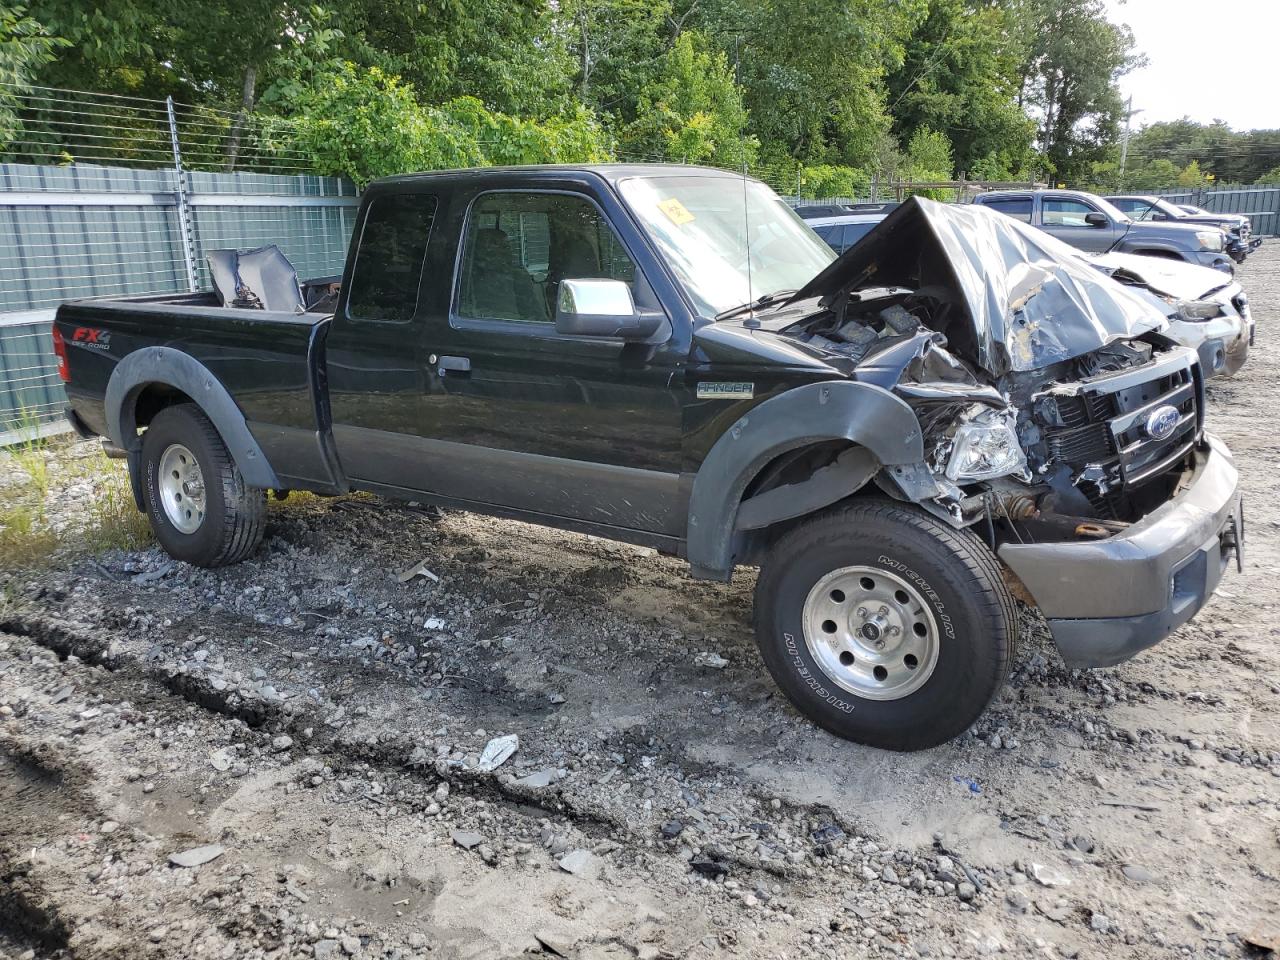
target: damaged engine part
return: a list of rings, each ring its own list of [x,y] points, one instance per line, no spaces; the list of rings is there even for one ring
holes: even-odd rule
[[[998,522],[1053,536],[1094,536],[1139,517],[1166,499],[1200,430],[1200,383],[1194,362],[1162,333],[1168,323],[1142,292],[1115,282],[1074,255],[1062,256],[1059,242],[990,212],[913,201],[901,206],[790,301],[817,296],[819,309],[795,316],[777,331],[848,365],[850,377],[894,392],[916,411],[926,451],[924,467],[935,479],[929,502],[956,523]]]

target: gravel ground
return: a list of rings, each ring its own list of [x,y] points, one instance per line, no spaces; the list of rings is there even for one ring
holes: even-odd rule
[[[1280,313],[1280,242],[1271,241],[1239,271],[1261,325],[1255,353],[1238,379],[1211,386],[1211,426],[1229,442],[1242,469],[1250,523],[1246,574],[1227,578],[1207,609],[1166,643],[1119,668],[1089,673],[1068,670],[1030,621],[1008,688],[969,735],[931,751],[899,756],[841,742],[807,725],[774,690],[755,651],[749,623],[751,571],[724,585],[690,581],[679,562],[608,541],[461,513],[445,514],[358,497],[273,503],[267,545],[250,563],[210,572],[175,564],[155,549],[62,561],[50,572],[0,574],[0,958],[508,957],[534,951],[571,957],[1261,957],[1280,937],[1280,661],[1276,576],[1280,569],[1280,443],[1267,410],[1280,394],[1272,318]],[[493,770],[482,755],[492,740],[516,736],[519,748]],[[49,502],[76,508],[54,485]]]

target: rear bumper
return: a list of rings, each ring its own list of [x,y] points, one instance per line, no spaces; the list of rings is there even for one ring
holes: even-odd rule
[[[1206,434],[1206,441],[1196,453],[1196,464],[1181,493],[1126,530],[1105,540],[1033,544],[1004,544],[999,550],[1000,559],[1023,581],[1048,622],[1062,657],[1074,667],[1105,667],[1121,662],[1157,643],[1194,616],[1209,599],[1233,557],[1239,564],[1243,542],[1243,520],[1237,473],[1229,451],[1219,439]]]

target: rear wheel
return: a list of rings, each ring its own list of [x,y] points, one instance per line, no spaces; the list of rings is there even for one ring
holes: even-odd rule
[[[917,750],[940,744],[962,733],[982,714],[1007,677],[1015,640],[1016,616],[995,556],[980,540],[921,511],[892,501],[867,499],[815,515],[780,537],[762,567],[756,590],[756,631],[765,664],[778,684],[802,713],[834,734],[863,744],[895,750]]]
[[[150,523],[157,540],[172,557],[198,566],[213,567],[239,562],[249,556],[260,544],[265,526],[266,494],[264,490],[248,488],[215,427],[193,403],[164,408],[153,419],[144,436],[142,452],[145,502]]]

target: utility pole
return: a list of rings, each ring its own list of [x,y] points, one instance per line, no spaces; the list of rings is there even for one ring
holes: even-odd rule
[[[1137,113],[1145,112],[1141,109],[1134,111],[1132,107],[1132,93],[1127,100],[1125,116],[1125,123],[1122,141],[1119,176],[1120,182],[1119,187],[1123,189],[1130,135],[1131,118]]]

